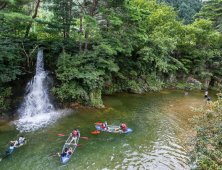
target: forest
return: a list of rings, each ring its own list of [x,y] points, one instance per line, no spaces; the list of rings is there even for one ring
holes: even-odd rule
[[[194,89],[202,89],[211,88],[220,90],[221,74],[221,43],[219,9],[209,12],[209,5],[215,8],[216,1],[208,1],[204,3],[200,1],[174,1],[118,0],[82,0],[63,0],[43,1],[25,0],[9,1],[1,2],[0,14],[1,58],[1,80],[0,84],[1,96],[1,108],[6,108],[10,105],[7,99],[20,82],[26,79],[35,72],[36,55],[38,48],[44,48],[45,67],[53,73],[57,83],[53,90],[54,95],[63,103],[79,102],[85,105],[96,107],[102,107],[101,94],[109,94],[124,91],[134,93],[139,93],[159,90],[170,87]]]
[[[53,95],[64,105],[69,105],[77,102],[87,106],[99,108],[103,106],[102,95],[117,92],[141,93],[151,91],[156,91],[166,88],[193,89],[199,90],[206,89],[221,90],[222,62],[222,38],[221,34],[222,28],[221,19],[222,11],[222,0],[211,0],[205,1],[197,0],[93,0],[4,0],[0,2],[0,107],[1,113],[6,112],[12,102],[11,95],[35,74],[36,56],[39,48],[44,50],[44,57],[45,69],[50,71],[56,84],[52,91]],[[216,162],[213,167],[221,167],[221,160],[215,155]],[[221,145],[221,138],[219,144]]]

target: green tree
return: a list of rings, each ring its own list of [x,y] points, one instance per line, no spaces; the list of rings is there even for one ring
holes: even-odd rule
[[[53,19],[49,22],[48,23],[49,27],[53,30],[57,29],[58,33],[61,31],[62,31],[63,35],[64,38],[68,38],[70,36],[70,32],[71,26],[76,25],[74,15],[75,12],[76,14],[76,3],[71,0],[53,0],[53,3],[49,5],[48,6],[49,10],[53,12],[54,15]],[[78,12],[78,9],[77,10]]]
[[[158,3],[162,3],[163,2],[170,6],[174,7],[175,10],[178,11],[177,20],[179,21],[183,21],[184,24],[190,24],[194,22],[194,18],[193,18],[195,14],[199,12],[201,9],[202,0],[157,0]]]
[[[56,75],[58,79],[62,82],[58,87],[53,90],[62,100],[66,99],[70,102],[75,101],[80,101],[85,104],[95,107],[102,107],[101,93],[101,89],[104,82],[104,76],[110,72],[114,71],[118,71],[118,67],[111,58],[104,58],[108,55],[109,56],[116,52],[108,46],[104,44],[97,47],[95,47],[95,53],[86,53],[79,55],[72,56],[68,54],[63,51],[58,60],[57,64],[58,68],[56,71]]]
[[[210,19],[208,20],[212,21],[213,25],[214,28],[221,32],[222,30],[222,18],[221,20],[222,13],[222,9],[221,4],[222,6],[222,1],[218,0],[207,0],[209,1],[204,1],[200,12],[195,15],[195,18],[200,19]]]
[[[189,74],[194,75],[202,79],[209,78],[213,76],[215,70],[216,63],[218,64],[217,68],[219,69],[221,65],[221,64],[218,63],[218,59],[221,58],[220,52],[218,49],[218,43],[220,40],[220,36],[218,32],[212,28],[211,22],[203,19],[202,20],[196,21],[193,24],[185,26],[181,31],[179,35],[179,39],[178,43],[177,48],[175,51],[175,53],[180,61],[182,61],[185,66],[189,71]]]

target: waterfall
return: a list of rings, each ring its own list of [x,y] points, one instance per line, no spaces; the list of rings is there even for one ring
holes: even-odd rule
[[[19,116],[19,120],[15,121],[18,130],[23,131],[32,131],[38,129],[47,125],[53,122],[58,118],[61,113],[55,111],[55,110],[49,99],[48,92],[49,91],[48,86],[46,82],[47,77],[47,73],[44,69],[43,54],[43,50],[39,50],[37,56],[36,73],[34,77],[31,81],[29,81],[26,87],[26,95],[24,98],[24,100],[21,105],[17,112]]]

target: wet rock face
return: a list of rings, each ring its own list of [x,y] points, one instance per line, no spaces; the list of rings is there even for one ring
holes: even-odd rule
[[[201,85],[203,84],[199,81],[193,78],[189,77],[188,76],[187,83],[191,83],[193,85]]]

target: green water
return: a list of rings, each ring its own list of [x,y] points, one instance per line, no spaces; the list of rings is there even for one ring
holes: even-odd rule
[[[140,95],[124,93],[120,93],[108,96],[103,96],[104,103],[106,107],[102,109],[97,109],[87,108],[74,110],[60,118],[54,123],[38,130],[31,132],[20,133],[16,128],[12,121],[0,124],[0,154],[2,154],[8,149],[10,140],[14,140],[22,134],[26,137],[28,141],[26,145],[14,150],[10,157],[3,159],[0,165],[0,170],[54,170],[58,169],[65,170],[83,170],[87,169],[94,170],[105,170],[112,169],[120,170],[124,169],[131,170],[138,169],[163,170],[167,169],[178,170],[189,169],[187,164],[188,158],[186,154],[187,148],[184,144],[191,132],[188,119],[194,115],[189,106],[198,107],[207,105],[204,96],[204,91],[189,91],[189,95],[184,96],[182,90],[165,90],[160,92],[152,92]],[[58,133],[68,135],[74,128],[78,128],[81,132],[81,137],[89,137],[89,140],[80,139],[79,143],[83,143],[83,146],[78,146],[68,163],[62,165],[58,157],[47,158],[59,152],[60,152],[67,137],[58,137]],[[126,123],[129,128],[133,129],[133,133],[121,134],[102,132],[99,134],[90,134],[95,130],[94,123],[107,121],[108,124],[117,125],[122,122]],[[213,101],[216,100],[216,92],[209,91],[209,95]]]

